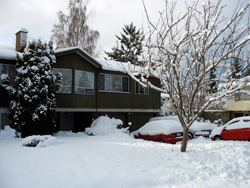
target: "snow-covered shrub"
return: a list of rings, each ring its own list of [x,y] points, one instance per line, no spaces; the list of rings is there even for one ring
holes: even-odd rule
[[[107,116],[100,116],[100,117],[93,121],[90,127],[85,129],[85,132],[90,135],[107,135],[119,133],[126,133],[128,129],[129,128],[118,128],[118,126],[123,125],[123,123],[120,119],[110,118]]]
[[[39,39],[37,42],[35,41],[30,42],[23,54],[17,56],[16,68],[17,74],[15,78],[16,86],[6,88],[11,98],[9,116],[11,120],[13,127],[22,133],[22,137],[33,135],[45,135],[53,133],[55,126],[54,119],[54,113],[56,105],[56,101],[55,94],[59,87],[60,78],[57,77],[53,74],[52,67],[56,62],[56,58],[54,54],[52,43],[42,43]]]
[[[9,78],[8,74],[3,74],[1,75],[0,76],[0,82],[2,82],[4,84],[8,84],[9,82]]]
[[[18,137],[18,134],[14,128],[13,130],[10,126],[6,125],[8,126],[5,126],[3,130],[0,129],[0,138],[13,138]]]
[[[51,145],[55,145],[60,143],[56,138],[51,136],[52,135],[46,135],[42,136],[38,135],[33,135],[35,136],[30,136],[25,138],[22,142],[23,147],[24,146],[33,147],[45,147]]]

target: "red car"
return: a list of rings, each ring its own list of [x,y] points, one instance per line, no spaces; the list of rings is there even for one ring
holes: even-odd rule
[[[179,122],[172,120],[159,120],[157,121],[152,121],[147,123],[138,130],[132,133],[133,137],[137,139],[141,139],[159,142],[163,142],[167,143],[174,144],[177,142],[182,141],[183,137],[183,130],[181,125]]]
[[[244,117],[234,118],[225,125],[222,127],[217,128],[213,130],[210,136],[211,138],[211,140],[241,140],[250,141],[250,116],[246,116]]]

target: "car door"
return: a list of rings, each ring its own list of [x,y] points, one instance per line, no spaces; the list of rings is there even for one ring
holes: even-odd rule
[[[238,135],[239,133],[239,140],[249,140],[250,136],[250,121],[249,119],[245,119],[244,118],[243,123],[244,126],[240,129],[239,130]]]
[[[222,136],[224,140],[239,140],[239,130],[236,128],[238,123],[240,123],[240,120],[236,120],[232,122],[224,127],[223,131],[221,132],[221,136]]]

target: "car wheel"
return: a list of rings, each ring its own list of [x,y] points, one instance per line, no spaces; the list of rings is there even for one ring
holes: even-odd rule
[[[224,139],[220,136],[215,136],[214,138],[214,142],[215,141],[223,140]]]
[[[157,140],[157,142],[164,143],[166,142],[161,138]]]
[[[188,133],[188,136],[190,140],[194,138],[193,137],[192,133]]]

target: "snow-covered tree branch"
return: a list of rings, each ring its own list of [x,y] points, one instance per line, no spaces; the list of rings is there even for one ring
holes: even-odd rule
[[[130,68],[129,75],[140,74],[140,83],[155,88],[147,79],[150,76],[158,77],[161,82],[161,88],[157,89],[168,94],[174,111],[178,116],[183,128],[184,137],[181,149],[182,152],[186,151],[188,136],[188,131],[190,127],[195,120],[206,108],[222,98],[231,94],[236,91],[241,89],[250,81],[250,77],[238,78],[233,79],[229,77],[230,71],[227,67],[229,60],[238,58],[248,66],[250,60],[246,58],[247,49],[246,47],[250,42],[250,25],[242,25],[242,20],[247,19],[250,8],[250,3],[243,8],[240,3],[233,12],[231,17],[225,17],[223,13],[225,6],[222,6],[220,0],[214,6],[210,0],[200,6],[197,0],[192,5],[186,4],[186,12],[183,14],[176,14],[176,2],[166,1],[165,11],[160,13],[158,22],[155,24],[150,20],[145,3],[143,2],[149,25],[149,33],[146,42],[147,49],[146,66],[138,72]],[[215,76],[209,76],[212,70]],[[244,67],[239,74],[243,74]]]

